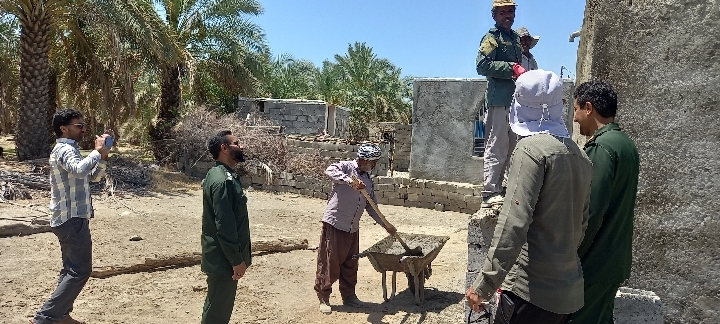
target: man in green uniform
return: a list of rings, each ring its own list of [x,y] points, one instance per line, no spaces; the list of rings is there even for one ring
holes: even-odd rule
[[[631,269],[634,210],[636,198],[639,170],[639,154],[633,141],[625,134],[614,120],[617,108],[617,96],[610,84],[596,79],[579,85],[574,92],[574,121],[579,123],[580,133],[586,136],[593,135],[585,145],[584,150],[593,163],[593,173],[589,212],[589,222],[583,241],[578,250],[578,255],[581,259],[584,276],[585,306],[573,315],[572,323],[613,323],[614,298],[622,282],[629,278]]]
[[[209,139],[208,149],[216,163],[208,172],[202,184],[203,194],[202,237],[201,235],[202,254],[201,269],[207,276],[208,291],[203,309],[202,324],[229,323],[234,304],[238,280],[243,277],[246,270],[251,264],[251,247],[247,206],[247,198],[243,192],[239,177],[233,169],[236,164],[244,161],[243,148],[236,137],[229,131],[221,131]]]
[[[526,70],[521,65],[523,51],[519,35],[512,28],[515,16],[516,3],[512,0],[494,0],[492,7],[492,16],[496,23],[482,39],[476,61],[476,69],[479,74],[487,77],[486,111],[483,115],[486,143],[484,156],[483,207],[490,207],[502,204],[503,178],[512,152],[516,142],[516,136],[510,128],[508,118],[510,106],[515,88],[515,79]]]

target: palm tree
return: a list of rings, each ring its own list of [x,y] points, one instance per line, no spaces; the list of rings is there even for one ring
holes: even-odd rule
[[[308,60],[296,59],[290,55],[286,54],[280,56],[273,61],[269,80],[267,86],[267,90],[271,93],[272,98],[287,99],[291,98],[318,99],[319,95],[318,86],[319,75],[320,71],[313,63]]]
[[[182,81],[185,80],[191,96],[188,101],[197,104],[202,104],[213,98],[213,94],[219,94],[233,98],[238,95],[252,96],[259,92],[269,64],[269,49],[266,44],[264,34],[260,28],[244,16],[251,15],[260,15],[263,9],[257,0],[155,0],[165,18],[165,22],[174,35],[177,44],[181,51],[180,59],[176,63],[163,65],[160,70],[161,80],[161,97],[159,111],[155,123],[150,130],[155,157],[159,160],[171,154],[167,140],[171,139],[171,129],[177,122],[183,103]]]
[[[115,91],[104,82],[114,77],[103,72],[100,55],[107,54],[96,50],[114,44],[116,49],[125,46],[131,47],[136,54],[145,57],[166,57],[174,60],[172,41],[165,36],[169,35],[148,0],[109,1],[105,0],[0,0],[0,8],[17,17],[20,24],[20,95],[17,122],[16,135],[17,155],[20,160],[41,158],[49,156],[48,137],[48,120],[59,102],[60,86],[58,78],[66,79],[65,92],[76,98],[82,90],[89,93],[101,87],[105,95],[105,105],[99,107],[109,108],[112,101],[108,100]],[[114,55],[116,64],[120,66],[125,62],[119,55]],[[84,78],[91,80],[86,88],[78,81]],[[61,63],[51,64],[52,58]],[[105,41],[100,46],[99,40]]]
[[[14,131],[14,123],[19,87],[19,50],[18,46],[19,42],[19,25],[17,20],[13,15],[0,13],[0,134]]]
[[[348,46],[348,52],[344,55],[335,55],[336,64],[325,66],[332,69],[330,75],[340,75],[336,80],[340,82],[343,90],[333,92],[339,95],[340,102],[336,103],[350,108],[350,135],[359,139],[366,136],[365,131],[365,126],[370,123],[382,121],[398,121],[409,122],[410,118],[411,105],[410,101],[411,87],[410,80],[401,78],[401,70],[394,65],[389,60],[379,58],[373,53],[372,48],[363,43],[356,43]]]

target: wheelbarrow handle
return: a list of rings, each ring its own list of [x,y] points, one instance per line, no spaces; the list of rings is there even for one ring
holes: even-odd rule
[[[364,188],[360,190],[366,199],[373,209],[379,216],[383,222],[385,228],[389,227],[390,223],[388,222],[383,214],[375,203],[373,199],[369,196],[368,192]],[[399,235],[396,231],[393,235],[400,243],[406,251],[413,251],[409,247]],[[361,181],[353,174],[351,177],[353,181]]]

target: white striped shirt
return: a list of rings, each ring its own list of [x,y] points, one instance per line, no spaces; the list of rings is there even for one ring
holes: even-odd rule
[[[99,181],[105,173],[106,164],[97,150],[92,151],[87,157],[83,158],[75,140],[64,138],[58,138],[50,155],[49,162],[50,168],[51,200],[49,205],[52,215],[50,223],[51,227],[57,227],[73,217],[84,218],[92,218],[93,211],[89,183]]]

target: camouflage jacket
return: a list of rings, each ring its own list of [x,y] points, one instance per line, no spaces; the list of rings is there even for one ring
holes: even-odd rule
[[[507,31],[503,30],[497,26],[490,29],[481,41],[476,62],[476,69],[479,75],[487,76],[488,84],[486,102],[486,106],[510,106],[515,87],[513,75],[512,63],[522,63],[522,48],[519,35],[513,30]]]

